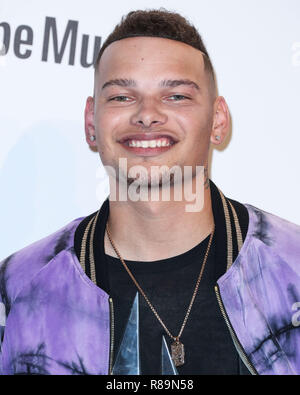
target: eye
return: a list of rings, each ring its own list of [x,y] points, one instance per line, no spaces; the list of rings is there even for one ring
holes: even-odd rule
[[[109,101],[113,101],[124,102],[130,100],[130,98],[126,96],[121,95],[119,96],[113,97],[109,99]]]
[[[177,94],[170,96],[167,98],[172,100],[170,101],[177,101],[188,100],[189,98],[183,95]]]

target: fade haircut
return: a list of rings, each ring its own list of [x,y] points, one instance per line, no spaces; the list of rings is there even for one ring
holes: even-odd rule
[[[189,45],[202,52],[204,61],[204,66],[209,78],[210,87],[214,95],[216,90],[216,83],[214,70],[208,53],[200,35],[196,28],[186,19],[178,13],[172,12],[160,7],[160,9],[130,11],[127,15],[122,17],[121,21],[107,38],[103,44],[100,50],[95,63],[95,72],[97,72],[101,57],[105,49],[112,43],[119,40],[132,37],[150,37],[165,38],[182,42]]]

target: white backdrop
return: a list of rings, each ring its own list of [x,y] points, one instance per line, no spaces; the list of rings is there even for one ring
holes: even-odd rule
[[[108,193],[107,186],[98,154],[91,152],[85,142],[83,124],[83,111],[86,97],[93,92],[93,69],[80,66],[80,58],[82,35],[88,35],[90,39],[88,57],[91,61],[95,36],[101,36],[103,41],[121,17],[131,10],[162,7],[180,12],[194,23],[202,35],[216,70],[220,94],[226,97],[232,115],[233,129],[231,138],[225,149],[213,153],[212,178],[227,196],[245,203],[249,203],[299,224],[300,216],[298,205],[300,195],[299,176],[300,125],[299,121],[300,93],[300,0],[192,0],[183,2],[178,0],[130,0],[130,4],[120,0],[105,2],[93,0],[76,1],[66,0],[0,0],[0,24],[5,27],[0,27],[0,130],[1,134],[0,155],[0,260],[26,245],[58,229],[73,219],[95,212]],[[55,18],[59,47],[61,43],[69,21],[79,21],[74,65],[68,65],[70,44],[68,42],[61,63],[55,63],[53,47],[50,42],[48,61],[42,61],[42,55],[46,17]],[[11,33],[6,55],[2,42],[8,39],[8,29]]]

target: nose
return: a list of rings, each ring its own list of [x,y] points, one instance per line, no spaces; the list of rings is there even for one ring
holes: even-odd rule
[[[167,121],[167,115],[158,110],[158,104],[153,102],[149,100],[145,100],[140,103],[139,107],[135,114],[132,115],[131,119],[131,123],[138,126],[145,128],[149,128],[157,126],[163,126]]]

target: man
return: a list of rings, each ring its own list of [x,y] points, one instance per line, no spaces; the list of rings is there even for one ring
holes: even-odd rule
[[[110,178],[111,194],[98,211],[84,218],[77,219],[54,234],[23,249],[2,261],[0,281],[1,368],[3,374],[169,374],[166,363],[174,374],[300,374],[300,333],[297,310],[300,299],[300,271],[298,261],[300,250],[300,228],[271,214],[226,198],[208,178],[209,150],[211,144],[222,144],[229,130],[229,112],[224,98],[217,95],[213,67],[198,32],[180,15],[162,10],[130,12],[106,40],[96,61],[94,96],[87,99],[85,118],[86,140],[91,147],[98,150]],[[172,192],[183,190],[197,191],[203,198],[196,208],[188,208],[189,194],[177,200]],[[159,199],[134,199],[141,192],[158,192]],[[168,185],[171,198],[163,200],[162,195]],[[163,166],[163,172],[157,176],[152,170]],[[128,199],[121,198],[125,186]],[[132,169],[142,170],[139,177]],[[176,168],[179,173],[174,174],[168,170]],[[197,189],[202,178],[201,191]]]

